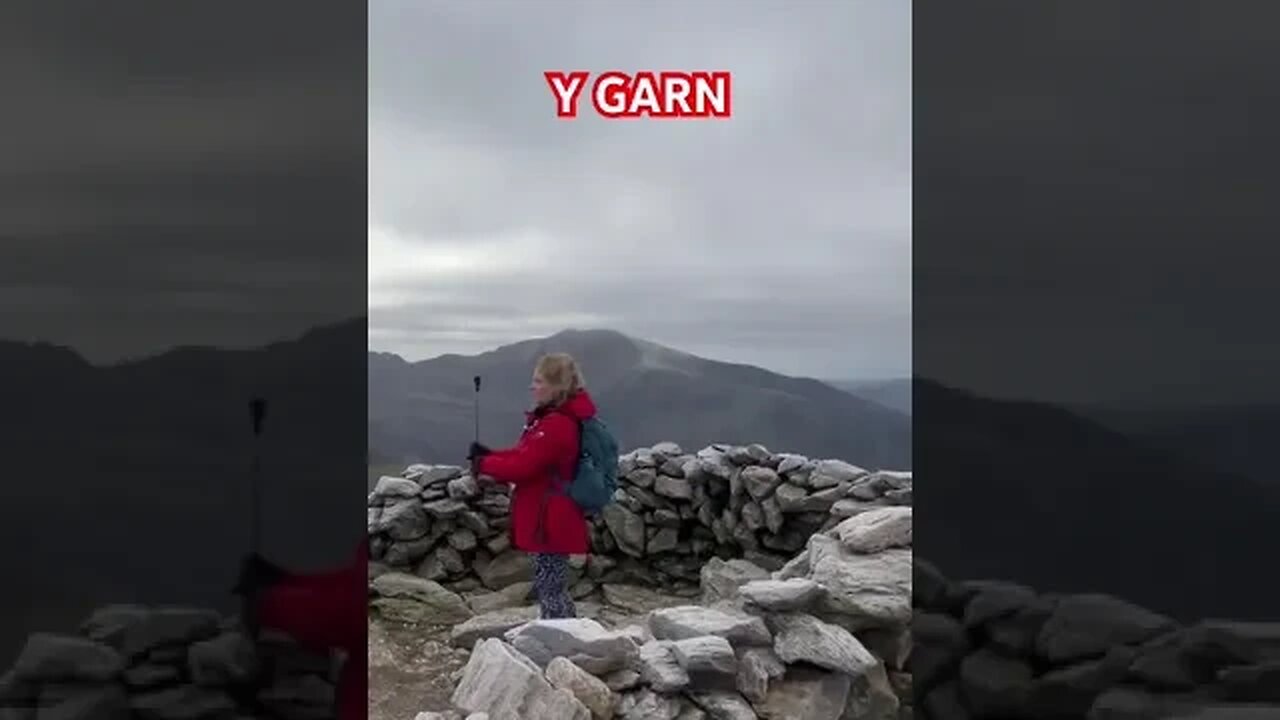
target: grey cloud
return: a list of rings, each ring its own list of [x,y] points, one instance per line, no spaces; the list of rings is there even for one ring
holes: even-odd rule
[[[1110,6],[1104,23],[1092,8],[977,3],[931,9],[916,26],[921,45],[915,80],[918,99],[916,196],[925,244],[915,259],[918,371],[989,394],[1073,402],[1235,402],[1275,396],[1274,383],[1246,372],[1242,358],[1260,366],[1275,366],[1277,345],[1260,339],[1261,313],[1273,291],[1274,201],[1264,191],[1274,174],[1275,139],[1255,129],[1277,126],[1280,102],[1260,89],[1274,85],[1274,38],[1253,9],[1225,8],[1209,17],[1193,4],[1171,5],[1158,18],[1135,6]]]
[[[0,285],[17,303],[0,309],[0,338],[51,341],[71,345],[96,362],[158,352],[177,344],[253,345],[299,334],[311,325],[359,316],[367,299],[357,269],[365,260],[362,198],[366,137],[362,116],[351,114],[353,95],[364,93],[364,34],[350,31],[357,13],[331,5],[293,2],[180,5],[126,1],[115,3],[11,3],[0,28],[0,84],[15,102],[6,103],[0,145]]]
[[[388,279],[370,290],[395,293],[404,306],[375,305],[370,311],[371,346],[419,357],[454,351],[466,352],[558,329],[557,321],[577,317],[686,349],[805,375],[903,374],[910,371],[910,6],[893,2],[828,3],[797,8],[782,2],[700,2],[639,5],[559,2],[467,4],[376,2],[370,6],[370,223],[429,249],[531,233],[545,239],[546,261],[527,271],[439,273]],[[734,73],[734,118],[719,122],[609,122],[593,117],[585,100],[578,121],[559,121],[541,72],[548,70],[728,69]]]

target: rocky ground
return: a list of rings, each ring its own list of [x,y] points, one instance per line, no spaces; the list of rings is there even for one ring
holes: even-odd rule
[[[430,711],[445,713],[453,707],[451,699],[470,654],[469,648],[454,647],[451,638],[452,625],[400,622],[383,620],[375,615],[369,621],[369,674],[370,720],[413,720],[418,714]],[[606,586],[597,601],[582,602],[579,607],[581,615],[599,620],[608,628],[624,627],[634,622],[637,616],[654,609],[687,604],[689,598],[632,586]],[[507,600],[484,596],[474,607],[489,613],[510,611],[517,617],[532,616],[536,611],[532,605],[513,599],[509,592]],[[518,589],[527,592],[527,585]]]
[[[540,620],[529,600],[530,584],[522,581],[497,590],[454,591],[431,579],[384,569],[372,574],[370,689],[373,720],[805,720],[898,720],[911,717],[911,679],[905,668],[909,640],[912,514],[910,507],[881,506],[861,513],[811,537],[805,550],[774,572],[743,559],[707,560],[693,594],[624,583],[604,583],[580,599],[576,620]]]
[[[371,618],[369,625],[369,720],[410,720],[423,711],[442,711],[451,708],[450,698],[456,685],[451,675],[463,667],[468,656],[467,651],[450,646],[448,626],[418,626],[381,622]]]

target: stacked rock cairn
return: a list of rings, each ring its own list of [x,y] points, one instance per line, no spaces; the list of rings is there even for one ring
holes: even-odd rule
[[[705,720],[885,720],[911,717],[911,679],[905,668],[910,644],[912,540],[911,473],[870,472],[841,461],[771,453],[761,446],[712,446],[691,455],[668,443],[623,455],[617,500],[592,526],[592,553],[578,562],[575,588],[585,618],[539,621],[534,607],[504,607],[486,612],[479,600],[503,596],[511,587],[527,598],[528,560],[506,547],[504,515],[509,501],[504,489],[476,483],[458,468],[412,466],[399,478],[382,478],[370,497],[370,531],[377,564],[371,571],[372,612],[389,620],[452,624],[452,644],[472,651],[458,676],[450,710],[422,713],[417,720]],[[647,590],[686,601],[608,618],[588,605],[626,606]]]
[[[616,501],[591,522],[592,554],[576,563],[574,595],[584,598],[604,583],[629,581],[696,596],[702,567],[710,557],[745,559],[768,570],[776,570],[803,549],[811,536],[869,508],[911,505],[910,472],[870,472],[840,460],[813,460],[794,454],[774,454],[758,444],[742,447],[715,445],[689,455],[671,442],[622,455]],[[369,497],[368,522],[373,560],[387,567],[438,582],[454,590],[498,589],[529,577],[528,558],[510,549],[508,536],[510,496],[507,486],[477,482],[460,467],[413,465],[399,477],[381,477]]]

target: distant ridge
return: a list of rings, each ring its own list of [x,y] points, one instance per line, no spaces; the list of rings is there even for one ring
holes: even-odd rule
[[[1273,546],[1280,498],[1274,488],[1208,464],[1199,464],[1056,406],[1042,403],[990,399],[924,379],[915,380],[917,473],[928,479],[923,499],[916,503],[915,550],[960,578],[1000,577],[1054,592],[1107,592],[1184,619],[1206,616],[1280,619],[1280,583],[1254,551]]]
[[[316,328],[260,348],[180,347],[149,356],[98,366],[70,349],[49,343],[0,341],[0,453],[12,484],[0,509],[0,525],[9,539],[0,545],[0,566],[9,571],[8,582],[24,590],[0,603],[0,661],[34,628],[75,627],[95,606],[124,601],[164,605],[230,606],[229,586],[249,537],[248,474],[253,444],[247,403],[256,394],[270,398],[262,444],[263,548],[280,562],[299,567],[323,567],[346,559],[364,531],[358,508],[365,490],[353,481],[365,467],[367,324],[362,318]],[[169,579],[175,567],[191,576],[180,584]],[[306,515],[293,511],[297,497],[306,497]]]
[[[849,380],[828,380],[828,384],[857,396],[905,414],[911,415],[913,411],[912,402],[912,380],[908,378],[895,379],[857,381]]]
[[[752,366],[713,361],[609,329],[567,330],[548,337],[519,341],[473,356],[447,355],[412,363],[391,353],[369,353],[369,444],[377,462],[458,462],[473,434],[471,377],[483,375],[482,432],[485,441],[502,444],[516,439],[528,401],[528,386],[533,365],[543,352],[568,351],[581,361],[590,389],[625,447],[639,447],[669,440],[694,448],[744,438],[816,457],[840,458],[872,468],[910,468],[910,419],[906,415],[840,391],[817,380],[788,377]]]

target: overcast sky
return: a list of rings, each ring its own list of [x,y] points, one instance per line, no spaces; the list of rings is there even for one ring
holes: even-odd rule
[[[1275,4],[1220,5],[1208,13],[1202,3],[1165,3],[1157,15],[1141,4],[1013,4],[997,1],[933,6],[915,19],[915,220],[922,239],[912,263],[917,284],[913,307],[917,372],[989,394],[1114,405],[1280,401],[1280,343],[1264,308],[1276,306],[1276,238],[1280,231],[1280,205],[1275,202],[1280,96],[1276,92]]]
[[[733,0],[646,3],[372,0],[369,9],[369,269],[370,347],[417,359],[449,352],[471,353],[568,328],[610,328],[717,359],[757,364],[785,373],[838,378],[900,376],[911,372],[911,5],[897,0],[792,3]],[[733,73],[733,118],[719,121],[605,121],[593,116],[585,98],[577,121],[559,121],[543,70],[728,70]]]
[[[136,1],[113,3],[7,3],[0,18],[0,86],[11,99],[0,115],[0,340],[47,341],[70,346],[94,363],[111,363],[188,344],[247,347],[299,335],[313,325],[360,317],[364,310],[365,283],[356,270],[364,260],[364,116],[352,110],[365,93],[365,43],[349,5],[298,2],[161,4]],[[298,15],[308,14],[308,33],[297,32]]]

